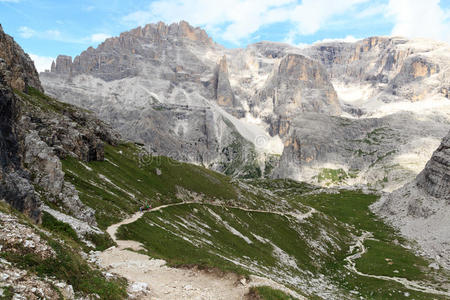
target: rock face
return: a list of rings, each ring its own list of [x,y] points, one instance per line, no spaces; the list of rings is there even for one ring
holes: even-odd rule
[[[64,101],[91,109],[108,122],[127,138],[146,144],[152,153],[166,155],[177,159],[199,163],[218,170],[230,169],[228,165],[230,149],[236,145],[246,148],[250,151],[249,145],[243,145],[240,129],[231,125],[230,119],[243,116],[239,99],[235,96],[229,80],[229,66],[223,48],[213,43],[203,30],[192,27],[184,22],[168,25],[160,23],[134,29],[115,38],[108,39],[96,49],[90,48],[77,57],[69,64],[70,59],[61,58],[55,62],[54,71],[42,76],[48,84],[45,91],[59,98],[65,93]],[[76,85],[68,86],[68,81]]]
[[[12,38],[0,31],[0,164],[0,198],[5,200],[17,209],[27,214],[38,223],[40,219],[40,197],[44,196],[49,202],[53,202],[62,206],[74,216],[91,224],[96,225],[94,210],[85,206],[80,200],[74,186],[64,180],[64,174],[60,159],[71,156],[83,161],[104,160],[104,143],[115,144],[118,140],[118,135],[102,122],[97,119],[90,113],[69,105],[60,103],[44,95],[33,63]],[[61,58],[59,62],[65,61]]]
[[[56,60],[56,63],[52,63],[51,70],[51,72],[59,73],[66,74],[64,73],[71,74],[72,72],[72,59],[70,56],[60,55],[59,55]]]
[[[3,32],[1,25],[0,26],[0,58],[4,61],[2,62],[11,68],[7,69],[3,68],[3,79],[5,83],[13,88],[21,91],[25,91],[27,87],[32,87],[41,91],[43,91],[38,74],[30,57],[26,54],[24,52],[20,46],[16,44],[13,38]]]
[[[91,47],[72,60],[71,56],[59,55],[51,71],[56,73],[69,75],[84,74],[91,74],[106,81],[115,80],[137,75],[141,70],[141,62],[145,59],[150,59],[157,64],[159,60],[167,61],[171,66],[172,70],[165,70],[166,76],[171,76],[183,70],[178,67],[183,60],[193,65],[189,66],[183,65],[183,68],[189,70],[192,68],[197,69],[197,57],[193,62],[193,56],[190,52],[184,53],[176,50],[177,46],[187,46],[191,45],[207,47],[214,47],[212,40],[207,36],[206,32],[198,28],[193,28],[184,21],[171,25],[167,25],[161,22],[157,24],[150,24],[143,27],[139,27],[128,32],[123,33],[118,37],[109,38],[96,49]]]
[[[404,99],[415,101],[423,99],[434,94],[439,94],[441,88],[448,86],[449,80],[439,66],[446,66],[448,44],[427,40],[409,40],[397,37],[371,37],[354,43],[325,43],[314,46],[305,50],[307,54],[323,63],[329,72],[333,81],[343,85],[371,85],[371,91],[370,96],[380,98],[384,101],[398,101]]]
[[[448,216],[450,215],[450,132],[449,132],[426,165],[425,169],[417,176],[416,180],[406,185],[390,194],[386,195],[373,205],[372,209],[400,229],[403,234],[410,238],[417,240],[427,255],[437,259],[440,264],[446,268],[450,268],[450,220]]]
[[[433,197],[450,200],[450,132],[449,132],[438,148],[433,154],[430,160],[426,165],[424,170],[417,176],[417,186],[421,188]]]
[[[254,136],[255,129],[243,122],[237,126],[229,126],[233,118],[243,118],[251,105],[254,109],[254,116],[265,120],[270,124],[276,122],[271,120],[273,111],[256,112],[256,107],[265,105],[267,99],[254,98],[255,92],[263,88],[269,75],[288,50],[295,49],[285,44],[267,43],[250,46],[246,49],[228,50],[212,42],[204,31],[182,22],[169,25],[163,23],[151,24],[126,32],[115,38],[108,39],[96,49],[89,48],[73,60],[60,56],[55,63],[52,72],[41,75],[48,93],[64,101],[84,107],[97,112],[101,118],[112,124],[122,135],[145,144],[156,154],[169,155],[174,158],[203,164],[221,171],[230,159],[223,153],[229,153],[233,144],[242,144],[239,136]],[[337,98],[321,65],[305,58],[307,62],[311,78],[296,90],[302,89],[303,98],[298,111],[329,111],[335,113],[339,111]],[[272,96],[279,83],[275,80],[268,84],[266,93]],[[280,130],[273,124],[272,136],[276,136]],[[322,93],[318,90],[321,84],[328,89]],[[312,99],[317,95],[321,96],[314,104]],[[290,95],[286,94],[282,101],[287,102]],[[286,87],[281,93],[290,93]],[[264,125],[260,125],[258,131],[263,131]],[[273,118],[278,120],[278,110]]]
[[[228,68],[226,60],[226,56],[223,56],[218,64],[217,69],[215,76],[215,97],[217,102],[220,106],[231,107],[236,107],[238,104],[235,98],[229,81]]]
[[[271,105],[276,114],[284,117],[291,116],[303,112],[312,112],[325,113],[333,115],[338,115],[341,111],[336,92],[329,80],[328,75],[324,67],[320,64],[302,55],[294,54],[287,54],[280,62],[278,67],[273,75],[268,80],[263,90],[258,93],[255,100],[255,105],[251,108],[261,110],[261,106]]]
[[[33,186],[29,182],[29,174],[22,166],[21,150],[19,145],[21,136],[17,133],[20,129],[17,122],[19,115],[19,101],[12,91],[8,84],[11,84],[17,88],[25,88],[25,82],[39,82],[39,80],[26,78],[17,77],[24,68],[20,67],[11,68],[1,56],[0,57],[0,97],[0,198],[4,199],[14,207],[28,215],[38,223],[40,219],[40,202],[38,198],[35,194]],[[14,40],[4,34],[0,27],[0,55],[7,53],[3,47],[8,47],[8,61],[12,62],[17,61],[21,61],[24,57],[15,58],[11,52],[20,48],[19,46],[10,44]],[[19,55],[23,55],[23,51],[19,51]]]

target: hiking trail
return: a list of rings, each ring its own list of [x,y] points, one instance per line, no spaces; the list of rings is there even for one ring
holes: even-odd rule
[[[307,300],[303,296],[270,279],[251,275],[249,282],[242,280],[237,274],[228,273],[224,275],[214,271],[205,271],[194,268],[189,269],[168,267],[165,260],[151,258],[146,255],[134,252],[145,248],[139,242],[127,240],[117,240],[116,235],[118,228],[122,225],[133,223],[143,216],[147,212],[153,212],[169,207],[196,203],[203,204],[196,202],[183,202],[158,206],[145,212],[137,212],[129,218],[108,227],[106,231],[117,244],[116,248],[112,247],[100,253],[99,258],[99,264],[110,272],[120,275],[128,279],[132,288],[146,286],[150,292],[140,299],[164,300],[173,299],[226,300],[243,299],[251,286],[269,286],[287,293],[300,300]],[[314,212],[313,210],[303,215],[286,214],[261,210],[255,210],[211,204],[206,205],[238,209],[254,212],[273,213],[306,218]]]
[[[357,237],[356,241],[350,248],[350,252],[353,252],[354,249],[358,249],[360,250],[356,253],[345,258],[348,264],[347,268],[358,275],[373,278],[384,280],[394,281],[399,283],[411,290],[432,294],[446,296],[450,297],[450,292],[441,291],[425,286],[419,282],[409,280],[405,278],[397,277],[392,277],[379,275],[375,275],[363,273],[357,270],[355,260],[359,258],[367,252],[367,248],[363,245],[365,240],[371,237],[371,232],[364,232],[361,236]]]

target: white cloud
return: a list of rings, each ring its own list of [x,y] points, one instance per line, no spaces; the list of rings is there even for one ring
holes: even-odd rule
[[[60,31],[56,30],[37,31],[33,29],[26,26],[21,26],[18,31],[19,31],[20,36],[27,39],[32,37],[36,37],[45,39],[58,40],[63,40],[62,36]]]
[[[390,0],[387,9],[386,17],[393,18],[395,24],[392,31],[392,35],[399,35],[409,37],[426,37],[441,40],[450,41],[450,20],[449,11],[445,11],[439,6],[440,0]]]
[[[386,12],[387,8],[387,4],[383,3],[379,3],[381,4],[376,4],[372,5],[361,11],[356,14],[356,17],[361,19],[366,18],[372,17],[378,15],[382,15]]]
[[[61,32],[58,30],[46,30],[48,31],[44,31],[41,35],[49,39],[60,40],[61,38]]]
[[[23,26],[19,28],[19,33],[21,37],[26,38],[31,38],[35,33],[36,32],[32,29],[28,27],[24,26]]]
[[[256,32],[265,26],[272,25],[276,23],[287,22],[291,24],[291,30],[286,36],[285,41],[293,43],[301,35],[312,35],[320,30],[332,26],[329,24],[350,24],[358,22],[362,19],[379,18],[393,25],[392,34],[410,37],[425,37],[450,41],[450,11],[444,11],[440,6],[440,0],[384,0],[380,1],[358,0],[233,0],[222,1],[202,0],[157,0],[150,3],[147,8],[132,13],[123,17],[122,21],[129,25],[142,25],[159,21],[170,23],[185,20],[196,26],[201,26],[211,33],[223,39],[237,44],[244,39],[248,39]]]
[[[94,10],[95,8],[95,6],[91,5],[89,6],[84,6],[83,9],[84,10],[88,12],[90,12]]]
[[[91,35],[90,40],[91,42],[96,43],[102,42],[108,38],[112,36],[109,35],[104,33],[96,33]]]
[[[196,26],[204,26],[208,31],[215,32],[220,32],[224,39],[235,42],[242,38],[247,37],[252,33],[259,29],[262,25],[278,21],[282,21],[282,16],[285,12],[278,14],[277,10],[286,6],[294,3],[294,0],[235,0],[221,1],[199,0],[188,0],[184,1],[174,0],[157,0],[149,5],[148,9],[134,12],[124,17],[123,21],[129,24],[136,25],[141,25],[162,20],[168,23],[177,22],[181,20],[186,20]]]
[[[369,1],[367,0],[342,0],[338,1],[332,0],[303,0],[302,4],[296,6],[294,10],[290,11],[289,19],[297,24],[296,32],[301,35],[308,35],[316,33],[319,30],[333,17],[347,13],[357,5]]]
[[[347,12],[355,6],[369,0],[303,0],[301,4],[296,0],[235,0],[221,1],[199,0],[158,0],[151,3],[147,9],[134,12],[122,18],[124,22],[131,25],[143,25],[161,20],[168,23],[179,21],[183,19],[196,26],[201,26],[211,32],[216,32],[225,40],[236,43],[256,32],[263,26],[283,22],[292,22],[294,27],[291,33],[291,40],[301,34],[313,34],[323,27],[329,19],[337,15]]]
[[[84,37],[80,38],[75,38],[63,33],[56,29],[52,29],[41,31],[35,30],[26,26],[21,26],[18,31],[20,36],[27,39],[31,38],[35,38],[47,40],[51,40],[68,43],[83,44],[87,44],[103,42],[107,38],[111,37],[111,35],[104,33],[96,33],[89,36]]]
[[[33,54],[29,54],[30,57],[33,61],[38,72],[44,72],[45,70],[49,70],[54,59],[53,57],[49,57],[41,56]]]
[[[351,35],[347,35],[346,37],[342,38],[328,38],[320,40],[315,41],[313,44],[325,43],[334,42],[345,42],[352,43],[357,41],[361,39],[355,38],[355,37]]]

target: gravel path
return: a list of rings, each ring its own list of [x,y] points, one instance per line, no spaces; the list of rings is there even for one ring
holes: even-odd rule
[[[116,235],[119,226],[134,222],[143,216],[144,212],[138,212],[129,218],[107,228],[107,232],[118,246],[107,249],[99,255],[99,263],[105,268],[128,279],[131,283],[130,287],[136,291],[140,289],[144,290],[148,289],[141,299],[179,299],[226,300],[243,299],[251,286],[270,286],[288,293],[300,300],[305,300],[306,298],[280,284],[269,279],[257,276],[250,276],[250,282],[245,281],[234,274],[219,275],[215,272],[202,271],[195,268],[188,269],[168,267],[165,261],[160,259],[152,259],[147,256],[126,249],[138,250],[143,248],[141,244],[135,241],[117,240]],[[254,210],[237,207],[228,207],[254,212],[273,213],[292,216],[299,218],[308,218],[314,211],[309,212],[303,215],[297,215],[290,213],[285,214],[260,210]],[[148,211],[157,211],[168,207],[196,203],[198,202],[185,202],[159,206]],[[217,206],[221,205],[207,204]]]

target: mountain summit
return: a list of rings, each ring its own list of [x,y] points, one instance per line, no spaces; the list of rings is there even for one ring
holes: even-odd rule
[[[322,173],[330,169],[343,171],[346,184],[372,183],[378,188],[391,190],[414,178],[448,130],[448,90],[450,86],[448,44],[431,41],[412,40],[396,37],[372,37],[352,43],[334,42],[316,44],[303,48],[272,42],[260,42],[241,49],[227,49],[213,42],[203,30],[182,22],[169,25],[159,22],[125,32],[118,37],[109,38],[95,49],[91,47],[73,59],[59,55],[50,72],[40,74],[46,92],[67,102],[93,110],[104,120],[109,122],[126,137],[148,145],[152,152],[204,165],[215,170],[238,176],[259,175],[273,177],[286,177],[318,184],[336,184],[335,180],[325,179]],[[438,113],[444,114],[443,118],[429,115],[427,108],[437,106],[443,107]],[[425,155],[409,160],[404,159],[413,147]],[[291,140],[299,142],[293,151]],[[245,155],[234,155],[242,150]]]

